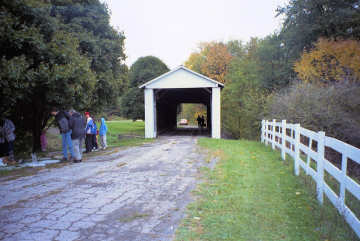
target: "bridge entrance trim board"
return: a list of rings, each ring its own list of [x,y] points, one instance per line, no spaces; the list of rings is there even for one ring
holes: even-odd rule
[[[144,89],[145,121],[145,138],[156,138],[159,131],[169,128],[174,128],[176,125],[176,106],[181,103],[201,103],[207,106],[208,111],[207,115],[208,123],[208,128],[210,128],[212,138],[221,138],[221,101],[221,90],[224,86],[223,84],[198,73],[191,70],[183,66],[180,66],[138,87]]]

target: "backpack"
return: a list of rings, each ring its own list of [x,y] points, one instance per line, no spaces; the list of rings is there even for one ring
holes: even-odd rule
[[[64,117],[60,119],[58,123],[59,124],[59,128],[61,133],[67,133],[69,130],[69,123],[67,119],[67,118]]]

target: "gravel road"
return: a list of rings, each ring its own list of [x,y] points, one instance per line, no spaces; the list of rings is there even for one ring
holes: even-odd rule
[[[191,201],[190,192],[199,180],[199,167],[206,166],[205,156],[198,149],[196,137],[188,136],[170,136],[159,138],[153,143],[118,151],[109,151],[103,155],[89,158],[82,163],[71,164],[58,168],[47,168],[33,175],[10,180],[0,179],[0,240],[67,240],[129,240],[133,241],[162,240],[172,240],[176,228],[183,217],[186,205]]]

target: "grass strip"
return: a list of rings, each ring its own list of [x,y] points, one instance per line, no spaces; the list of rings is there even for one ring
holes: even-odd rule
[[[176,240],[290,240],[317,240],[358,240],[356,235],[327,200],[323,206],[318,203],[313,186],[307,178],[294,176],[292,160],[282,161],[279,153],[257,142],[247,141],[219,140],[204,138],[199,140],[200,146],[207,148],[221,157],[214,170],[205,169],[203,172],[206,180],[203,184],[199,185],[195,193],[196,201],[188,206],[187,216],[177,230]]]

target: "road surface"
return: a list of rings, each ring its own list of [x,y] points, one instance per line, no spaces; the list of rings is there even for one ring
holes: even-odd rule
[[[0,240],[67,240],[133,240],[172,240],[176,228],[183,217],[186,205],[191,201],[191,193],[199,179],[199,167],[208,165],[205,159],[205,155],[198,151],[197,137],[187,136],[170,136],[159,138],[153,143],[118,151],[110,151],[105,155],[90,158],[82,163],[71,164],[58,168],[47,168],[33,175],[10,180],[0,179]]]

